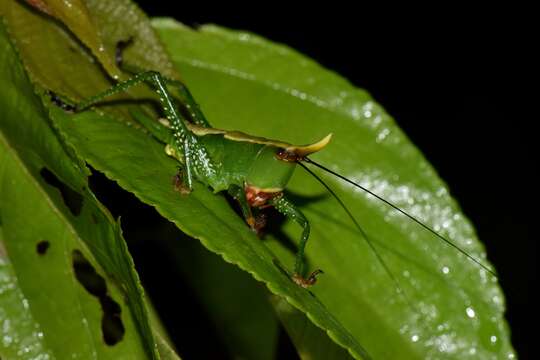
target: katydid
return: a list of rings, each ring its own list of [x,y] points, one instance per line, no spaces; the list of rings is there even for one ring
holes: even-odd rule
[[[134,116],[152,135],[165,144],[165,152],[178,161],[180,170],[174,177],[174,186],[181,193],[187,195],[193,190],[193,182],[197,181],[209,187],[215,193],[226,192],[238,202],[245,221],[253,231],[258,232],[264,227],[264,221],[254,212],[267,207],[272,207],[302,227],[302,234],[296,254],[294,269],[290,276],[297,285],[307,288],[315,284],[322,270],[316,270],[305,276],[304,253],[310,233],[309,221],[299,208],[285,196],[284,191],[297,165],[301,166],[319,181],[339,203],[374,253],[386,272],[395,284],[398,291],[404,295],[397,281],[366,233],[345,205],[328,185],[304,164],[313,165],[365,191],[416,223],[496,277],[492,270],[424,223],[368,189],[313,161],[307,156],[323,149],[331,141],[332,133],[312,144],[301,146],[250,135],[237,131],[230,131],[212,128],[187,87],[180,81],[167,78],[155,71],[144,71],[123,66],[121,52],[126,43],[119,42],[117,54],[117,65],[136,75],[129,79],[118,83],[107,90],[71,106],[53,94],[53,101],[65,109],[83,111],[111,96],[143,83],[149,86],[157,95],[165,118],[159,121],[150,118],[142,112],[133,112]],[[174,88],[177,98],[171,95]]]

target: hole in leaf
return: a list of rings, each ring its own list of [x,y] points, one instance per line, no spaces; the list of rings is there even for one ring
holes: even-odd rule
[[[103,337],[106,344],[111,346],[117,344],[123,337],[125,330],[121,318],[121,308],[119,304],[108,295],[106,282],[104,278],[98,274],[92,265],[79,250],[74,250],[72,254],[73,258],[73,266],[77,280],[89,293],[98,298],[103,312],[101,325]]]
[[[120,305],[116,302],[109,296],[100,297],[100,303],[102,307],[104,315],[102,319],[102,327],[103,337],[106,344],[111,346],[116,344],[121,340],[123,336],[125,331],[121,318],[121,310]]]
[[[110,180],[102,173],[88,166],[92,171],[89,181],[89,187],[101,203],[105,205],[114,217],[122,216],[122,229],[144,287],[161,317],[162,322],[176,347],[181,348],[183,357],[201,359],[227,359],[227,347],[219,335],[219,329],[196,292],[187,280],[187,275],[180,270],[177,263],[178,259],[171,250],[178,243],[194,243],[194,239],[187,239],[174,224],[160,215],[154,207],[143,203],[133,194],[124,190],[115,182]],[[174,176],[174,169],[170,176]]]
[[[93,266],[84,256],[80,250],[74,250],[72,255],[73,257],[73,265],[76,277],[79,282],[89,293],[97,297],[101,297],[106,295],[107,290],[105,280],[102,276],[98,274]]]
[[[57,188],[60,192],[64,203],[68,208],[74,216],[78,216],[81,211],[83,203],[83,199],[82,195],[75,191],[65,184],[52,172],[46,168],[41,168],[40,173],[41,177],[50,185]]]
[[[45,255],[50,246],[50,244],[48,241],[45,240],[39,241],[36,246],[36,250],[39,255]]]

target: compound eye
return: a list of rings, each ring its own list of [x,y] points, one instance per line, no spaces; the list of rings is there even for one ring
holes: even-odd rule
[[[283,161],[290,162],[297,162],[302,160],[302,157],[297,154],[286,149],[279,149],[276,154],[276,158]]]

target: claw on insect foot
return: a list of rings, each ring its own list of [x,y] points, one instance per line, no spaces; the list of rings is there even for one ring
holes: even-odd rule
[[[191,193],[191,189],[185,185],[182,177],[181,173],[177,173],[173,178],[172,182],[173,182],[174,189],[183,195],[187,195]]]
[[[293,274],[292,276],[292,280],[298,285],[304,288],[307,288],[315,284],[317,280],[317,275],[325,273],[320,269],[313,271],[307,279],[305,278],[301,275],[297,273]]]
[[[263,235],[262,231],[266,225],[267,223],[267,216],[263,213],[261,213],[256,216],[252,216],[246,219],[247,224],[250,226],[251,230],[257,234],[257,236],[261,237]]]

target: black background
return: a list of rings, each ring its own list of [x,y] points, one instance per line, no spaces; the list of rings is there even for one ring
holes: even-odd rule
[[[532,358],[531,332],[526,328],[533,323],[532,289],[536,284],[536,246],[532,238],[532,218],[537,211],[534,207],[536,192],[533,175],[538,166],[532,154],[535,115],[524,111],[527,106],[525,84],[531,75],[526,69],[528,49],[533,45],[526,40],[529,23],[524,13],[510,7],[497,9],[490,6],[474,9],[467,7],[397,9],[388,3],[375,10],[361,5],[354,8],[332,3],[311,4],[297,9],[275,4],[254,4],[235,7],[203,3],[137,1],[150,16],[170,16],[190,26],[209,23],[250,31],[294,48],[347,78],[356,86],[367,89],[388,111],[435,167],[476,227],[480,237],[486,245],[490,261],[494,263],[507,298],[507,318],[511,327],[513,344],[520,358]]]

